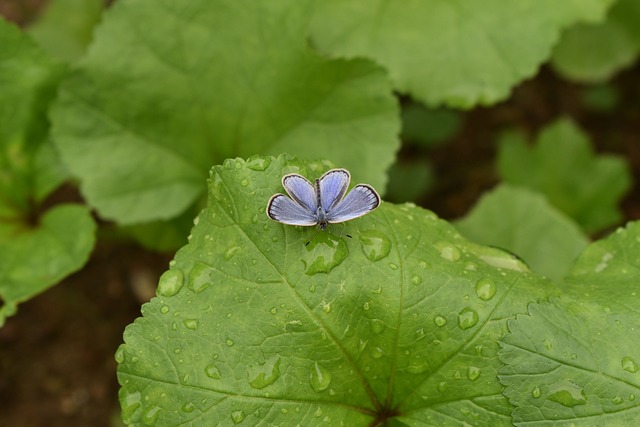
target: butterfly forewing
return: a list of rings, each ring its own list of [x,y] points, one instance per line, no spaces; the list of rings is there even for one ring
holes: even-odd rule
[[[309,210],[282,194],[276,194],[269,200],[266,211],[267,215],[272,219],[279,222],[290,225],[308,226],[312,226],[318,223],[316,216]]]
[[[319,179],[319,183],[322,207],[327,213],[336,206],[344,196],[348,188],[350,180],[350,175],[348,171],[344,169],[332,169],[326,173]]]
[[[327,219],[329,223],[338,223],[350,220],[364,215],[370,212],[379,206],[380,202],[380,197],[374,189],[368,185],[364,184],[359,184],[354,187],[334,208],[327,213]]]
[[[282,179],[282,185],[293,200],[303,207],[307,208],[311,213],[315,213],[317,209],[317,198],[315,188],[307,179],[300,175],[296,174],[287,174]]]

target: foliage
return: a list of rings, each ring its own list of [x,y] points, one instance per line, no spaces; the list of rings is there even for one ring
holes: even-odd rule
[[[593,153],[586,135],[569,120],[561,119],[545,128],[537,138],[535,145],[530,147],[520,138],[504,138],[500,145],[498,157],[498,167],[503,180],[508,183],[529,188],[544,194],[554,206],[575,220],[588,232],[596,231],[616,223],[622,218],[617,206],[619,201],[629,188],[631,183],[630,173],[626,162],[618,156],[608,155],[597,155]]]
[[[63,71],[63,67],[51,60],[27,37],[12,25],[0,20],[0,46],[5,46],[0,53],[0,146],[0,326],[4,323],[5,317],[14,313],[18,303],[30,298],[79,268],[85,263],[93,246],[95,226],[85,206],[67,204],[53,206],[44,213],[40,213],[46,198],[66,179],[67,175],[50,145],[47,131],[46,108],[55,93],[56,85]]]
[[[464,219],[455,223],[456,228],[466,237],[473,241],[483,244],[497,247],[511,251],[527,262],[533,271],[557,280],[562,279],[568,271],[575,259],[588,244],[588,240],[577,224],[556,209],[541,195],[528,190],[504,184],[484,195]]]
[[[635,0],[617,0],[603,22],[578,25],[566,31],[559,44],[555,47],[552,58],[552,64],[557,71],[567,78],[578,81],[587,82],[597,82],[607,80],[620,70],[629,66],[636,61],[640,52],[640,3]]]

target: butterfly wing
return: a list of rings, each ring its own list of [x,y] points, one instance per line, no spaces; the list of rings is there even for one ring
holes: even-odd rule
[[[285,189],[291,198],[302,207],[308,209],[311,215],[314,216],[317,210],[317,195],[314,186],[304,177],[298,174],[287,174],[282,179],[282,184]]]
[[[331,210],[327,214],[327,219],[329,223],[338,223],[347,221],[365,215],[378,207],[380,203],[380,198],[376,191],[371,186],[364,184],[358,184]]]
[[[309,226],[317,225],[318,221],[314,213],[289,198],[283,194],[276,194],[270,198],[266,210],[267,215],[273,220],[282,223],[290,225]]]
[[[348,188],[350,180],[350,175],[348,171],[344,169],[332,169],[324,174],[319,180],[319,186],[321,202],[323,209],[327,212],[331,211],[343,198]]]

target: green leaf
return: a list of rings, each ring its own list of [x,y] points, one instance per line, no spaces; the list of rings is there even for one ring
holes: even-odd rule
[[[533,270],[553,279],[560,279],[564,277],[581,251],[587,246],[588,240],[576,223],[548,203],[544,197],[528,190],[507,185],[502,185],[483,196],[468,215],[455,223],[456,227],[465,237],[482,244],[494,246],[508,250],[516,254],[527,262]]]
[[[532,189],[543,194],[557,208],[575,220],[588,232],[593,232],[614,224],[622,218],[617,206],[620,200],[630,187],[631,181],[629,167],[623,158],[612,155],[597,155],[593,153],[586,135],[569,120],[563,119],[555,122],[543,130],[537,138],[535,146],[529,148],[522,140],[514,139],[500,143],[498,165],[501,176],[507,183]]]
[[[637,287],[638,255],[640,248],[640,224],[636,222],[616,232],[606,239],[590,245],[579,259],[566,282],[566,295],[547,304],[533,305],[529,308],[529,315],[518,316],[517,320],[509,322],[509,333],[501,341],[500,359],[507,364],[501,371],[500,380],[506,387],[505,394],[516,408],[513,414],[516,424],[538,425],[561,422],[565,425],[638,425],[640,421],[640,356],[638,349],[640,330],[637,326],[640,313],[640,294]]]
[[[87,208],[83,206],[70,205],[59,205],[48,210],[40,219],[36,226],[30,227],[17,223],[0,222],[0,299],[4,304],[0,309],[0,326],[4,323],[4,319],[15,312],[17,304],[27,300],[60,281],[64,277],[81,268],[86,262],[95,242],[95,224]]]
[[[447,109],[428,109],[419,104],[413,103],[402,107],[402,140],[411,143],[415,143],[426,147],[439,145],[447,140],[452,138],[460,130],[462,118],[458,112]]]
[[[640,51],[640,4],[635,0],[618,0],[609,12],[607,19],[603,22],[599,23],[576,25],[565,32],[560,42],[555,47],[552,58],[552,64],[557,72],[569,79],[582,82],[601,82],[609,79],[620,70],[633,64],[636,60]]]
[[[99,22],[105,0],[52,0],[47,5],[45,10],[36,23],[29,27],[28,32],[35,41],[47,52],[52,56],[64,61],[71,62],[78,59],[84,52],[91,41],[93,29]]]
[[[17,28],[0,19],[0,121],[0,326],[4,323],[4,319],[15,312],[17,304],[30,298],[79,268],[86,262],[94,241],[95,225],[87,209],[83,207],[66,205],[53,207],[40,216],[41,202],[68,177],[48,140],[48,126],[46,112],[64,68],[54,62]]]
[[[574,1],[536,0],[507,1],[497,0],[474,1],[458,0],[441,1],[435,0],[412,1],[400,0],[371,1],[351,0],[325,0],[318,3],[313,23],[313,40],[324,50],[333,54],[373,58],[388,69],[397,90],[410,95],[430,105],[446,104],[451,106],[469,108],[477,104],[489,105],[507,97],[512,86],[533,75],[541,64],[547,60],[561,30],[577,22],[600,20],[613,0],[578,0]]]
[[[53,116],[56,142],[71,171],[80,178],[82,193],[102,216],[127,224],[177,217],[205,193],[204,181],[210,166],[230,156],[288,152],[312,159],[330,156],[336,164],[348,168],[363,181],[384,189],[386,168],[392,163],[398,144],[397,105],[384,71],[367,60],[325,60],[310,50],[307,40],[311,4],[309,0],[261,1],[189,0],[143,0],[117,3],[105,13],[92,47],[62,88]]]
[[[197,218],[188,244],[177,253],[170,269],[161,276],[156,297],[142,307],[143,316],[127,327],[123,344],[116,353],[123,418],[127,424],[188,425],[310,425],[348,420],[351,426],[369,426],[393,418],[394,425],[511,425],[511,407],[502,395],[496,374],[501,365],[497,358],[498,339],[506,330],[506,321],[525,310],[528,303],[555,293],[548,282],[528,272],[525,265],[502,251],[472,244],[432,213],[409,204],[397,206],[385,202],[373,213],[340,226],[354,238],[330,230],[312,237],[315,230],[279,224],[267,218],[264,210],[270,195],[282,191],[280,180],[285,173],[299,173],[313,179],[331,167],[326,163],[308,163],[282,157],[229,160],[211,170],[208,205]]]

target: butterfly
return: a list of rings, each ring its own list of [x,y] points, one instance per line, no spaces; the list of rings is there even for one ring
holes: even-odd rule
[[[266,210],[267,216],[273,220],[287,225],[308,226],[318,226],[323,232],[329,224],[345,222],[362,216],[372,211],[378,207],[381,200],[375,189],[366,184],[358,184],[347,194],[348,187],[350,182],[350,173],[345,169],[331,169],[318,179],[313,184],[303,176],[294,173],[283,176],[282,185],[290,197],[283,194],[275,194],[269,199]]]

